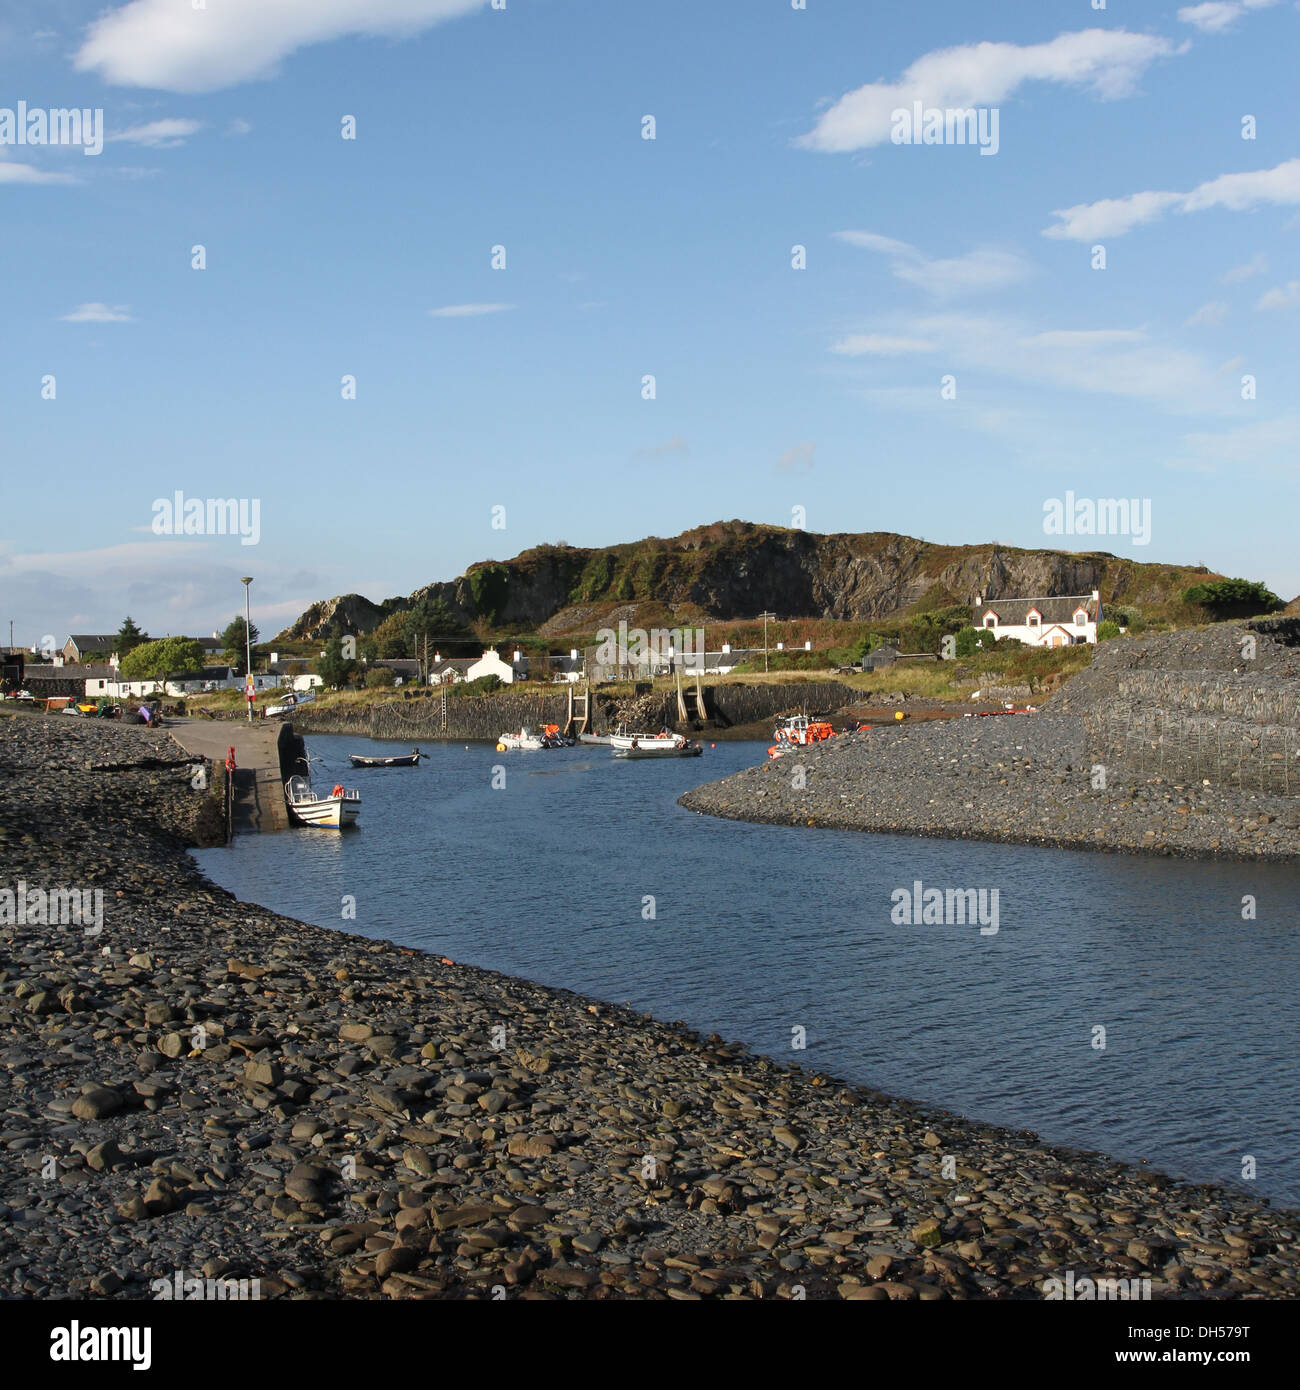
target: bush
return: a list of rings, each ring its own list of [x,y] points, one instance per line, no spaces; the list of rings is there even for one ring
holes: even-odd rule
[[[1102,621],[1097,628],[1097,642],[1113,639],[1120,635],[1120,624],[1116,621],[1107,619]]]
[[[1262,583],[1238,578],[1230,578],[1191,586],[1182,595],[1186,603],[1199,605],[1218,618],[1250,616],[1260,613],[1271,613],[1286,605]]]
[[[467,682],[463,682],[453,687],[455,693],[471,696],[483,695],[493,693],[502,687],[503,683],[497,675],[489,674]]]
[[[376,667],[366,672],[365,683],[368,688],[390,687],[395,684],[395,673],[388,667]]]

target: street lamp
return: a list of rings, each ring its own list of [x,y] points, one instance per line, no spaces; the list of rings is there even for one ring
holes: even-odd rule
[[[764,645],[765,667],[765,674],[768,670],[768,638],[767,629],[768,619],[776,621],[776,614],[764,611],[761,615],[764,623]]]
[[[251,634],[249,597],[252,580],[252,576],[240,578],[245,589],[246,625],[245,631],[246,639],[246,682],[251,688],[252,680],[251,657]],[[247,700],[248,714],[248,722],[252,722],[252,700]]]

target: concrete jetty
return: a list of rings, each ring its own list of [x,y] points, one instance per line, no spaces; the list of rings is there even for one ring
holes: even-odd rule
[[[280,749],[283,724],[266,722],[244,723],[176,718],[167,721],[166,729],[175,741],[190,754],[223,763],[230,748],[235,749],[236,769],[234,781],[234,828],[236,833],[283,830],[291,827],[285,803]]]

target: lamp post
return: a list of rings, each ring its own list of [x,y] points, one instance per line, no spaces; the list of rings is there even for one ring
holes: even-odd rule
[[[246,642],[246,683],[251,687],[252,682],[251,651],[250,599],[249,599],[252,577],[242,577],[241,582],[245,588],[246,626],[245,630]],[[248,713],[248,722],[252,722],[252,699],[246,701]]]
[[[768,636],[767,629],[768,619],[776,621],[776,614],[765,611],[761,614],[764,624],[764,642],[765,674],[768,670]]]

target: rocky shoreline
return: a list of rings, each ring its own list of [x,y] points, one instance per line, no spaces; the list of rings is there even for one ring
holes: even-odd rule
[[[1300,1295],[1300,1216],[1227,1188],[1177,1183],[1159,1174],[857,1088],[620,1008],[377,941],[315,928],[233,898],[201,877],[184,849],[210,832],[211,800],[184,769],[136,765],[180,756],[165,731],[35,717],[0,719],[0,887],[102,889],[103,929],[0,922],[0,1062],[8,1096],[0,1134],[0,1296],[151,1298],[153,1281],[185,1276],[257,1280],[260,1297],[514,1298],[745,1299],[1043,1299],[1049,1279],[1149,1279],[1152,1298],[1277,1299]],[[1000,738],[1021,720],[980,721]],[[920,730],[889,734],[902,747]]]
[[[868,731],[845,735],[690,790],[678,800],[687,809],[735,820],[1141,854],[1285,861],[1300,856],[1300,802],[1296,798],[1204,785],[1202,779],[1127,775],[1122,767],[1106,766],[1102,786],[1080,722],[1073,717],[1044,713],[877,726]]]

